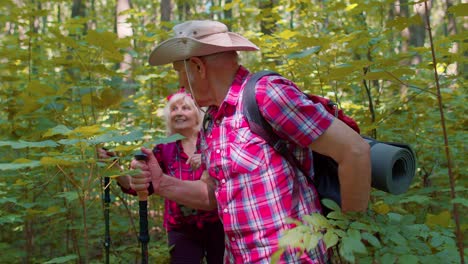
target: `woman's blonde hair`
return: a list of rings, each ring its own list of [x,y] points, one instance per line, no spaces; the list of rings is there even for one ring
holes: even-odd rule
[[[198,131],[200,130],[203,118],[203,113],[197,107],[194,101],[190,95],[184,92],[177,92],[169,98],[168,102],[164,108],[163,113],[164,118],[166,127],[166,134],[169,136],[173,134],[175,133],[173,132],[170,123],[171,122],[170,117],[171,107],[176,103],[180,101],[183,101],[196,112],[197,124],[195,129]]]

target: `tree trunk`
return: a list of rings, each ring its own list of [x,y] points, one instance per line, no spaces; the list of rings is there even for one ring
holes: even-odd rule
[[[410,16],[409,8],[408,4],[408,0],[397,0],[395,6],[395,15],[400,17],[409,18]],[[410,44],[411,35],[412,33],[409,27],[407,27],[401,32],[402,40],[401,39],[400,53],[405,54],[403,53],[408,53]],[[406,98],[408,91],[408,87],[404,85],[400,85],[400,98],[402,99]],[[408,66],[411,62],[406,60],[402,62],[402,64]]]
[[[413,9],[414,13],[419,15],[421,19],[421,23],[419,24],[414,24],[410,25],[409,29],[410,33],[409,38],[409,42],[410,46],[415,47],[420,47],[424,46],[425,39],[426,33],[425,23],[424,22],[426,14],[424,6],[424,3],[418,3],[413,5]],[[421,63],[422,59],[420,55],[418,54],[412,58],[411,63],[413,65],[417,65],[417,64]],[[430,0],[428,3],[430,4]]]
[[[449,12],[448,11],[449,8],[454,5],[454,0],[446,0],[446,8],[445,13],[447,14],[446,35],[452,36],[457,34],[457,31],[455,18],[453,14]],[[447,74],[452,75],[458,75],[459,69],[458,71],[459,66],[457,62],[455,62],[450,65],[447,70]],[[449,50],[456,55],[459,51],[460,47],[460,43],[458,42],[454,42],[452,48]],[[465,56],[467,55],[466,53]]]
[[[165,21],[169,21],[171,20],[172,6],[171,0],[161,0],[160,7],[161,11],[160,9],[161,14],[160,18],[162,22]]]
[[[190,17],[190,6],[187,0],[177,0],[178,19],[179,21],[183,21]]]
[[[232,24],[232,6],[230,9],[226,10],[224,10],[224,15],[225,23],[231,30]],[[232,0],[225,0],[225,4],[231,4],[232,2]]]
[[[260,0],[259,3],[259,8],[264,15],[261,21],[261,32],[266,35],[270,35],[276,31],[276,27],[274,19],[272,19],[271,15],[273,7],[274,7],[277,2],[277,0]]]
[[[121,13],[130,9],[131,9],[131,0],[117,0],[116,11],[116,28],[117,34],[119,38],[125,38],[133,36],[133,31],[131,25],[127,20],[130,18],[130,14],[123,14]],[[131,77],[131,68],[133,61],[132,57],[128,52],[124,56],[124,60],[120,64],[119,70],[125,74],[127,82]],[[132,50],[132,46],[127,49]]]

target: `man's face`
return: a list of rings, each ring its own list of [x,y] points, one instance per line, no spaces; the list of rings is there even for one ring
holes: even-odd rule
[[[197,78],[196,74],[197,72],[196,65],[188,60],[186,60],[184,66],[184,61],[177,61],[173,63],[173,69],[177,72],[179,80],[180,87],[184,87],[186,91],[191,92],[192,96],[199,106],[210,106],[207,102],[208,97],[207,96],[207,87],[202,87],[204,86],[199,84],[201,83],[200,78]]]

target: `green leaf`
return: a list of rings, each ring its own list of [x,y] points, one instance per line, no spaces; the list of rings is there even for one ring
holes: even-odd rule
[[[454,204],[459,204],[465,207],[468,207],[468,199],[460,197],[458,197],[454,199],[450,202]]]
[[[346,216],[342,213],[339,211],[333,211],[327,214],[327,218],[331,219],[342,220],[347,220]]]
[[[58,146],[58,145],[55,141],[49,140],[37,142],[31,142],[20,140],[18,141],[0,141],[0,147],[3,146],[10,146],[14,149],[31,148],[43,148],[50,147],[52,148]]]
[[[77,255],[73,254],[69,255],[55,258],[52,259],[43,263],[44,264],[53,264],[64,263],[68,263],[78,258]]]
[[[430,201],[430,197],[421,195],[413,195],[406,197],[402,199],[401,198],[401,203],[406,203],[413,202],[419,204],[425,205],[426,204]]]
[[[306,49],[300,52],[296,52],[292,53],[286,57],[288,57],[288,59],[297,59],[306,57],[310,55],[319,52],[321,48],[321,46],[314,46],[314,47]]]
[[[274,252],[271,258],[271,263],[274,264],[279,263],[281,256],[284,252],[286,250],[282,249],[279,249],[275,252]]]
[[[323,238],[327,249],[331,247],[332,247],[338,243],[339,239],[339,237],[333,231],[329,229],[325,234]]]
[[[400,234],[396,232],[390,232],[386,235],[388,235],[388,238],[396,244],[399,245],[407,245],[408,243],[407,239]]]
[[[23,216],[14,214],[10,214],[0,217],[0,225],[7,224],[18,223],[22,223],[23,221]]]
[[[448,12],[452,13],[456,16],[465,17],[463,16],[468,16],[468,3],[459,3],[461,4],[454,5],[449,8],[448,7]]]
[[[379,240],[373,235],[367,232],[365,232],[361,234],[362,238],[363,239],[365,240],[374,247],[377,248],[381,248],[381,244]]]
[[[379,263],[391,264],[396,263],[397,258],[398,257],[393,254],[389,253],[385,253],[381,258]]]
[[[63,198],[64,198],[69,202],[71,202],[79,198],[79,196],[77,192],[75,191],[72,191],[68,192],[62,192],[57,194],[56,197]]]
[[[50,137],[56,135],[66,135],[72,131],[67,127],[64,125],[56,125],[58,126],[48,129],[47,132],[42,136],[45,137]]]
[[[411,264],[416,263],[414,264],[419,263],[419,260],[417,256],[411,255],[401,255],[403,256],[399,256],[398,259],[399,263]]]
[[[28,168],[32,168],[41,166],[40,162],[38,161],[30,161],[32,162],[24,163],[0,163],[0,170],[4,171],[5,170],[19,170]]]
[[[339,205],[334,201],[330,199],[326,198],[325,198],[321,200],[322,204],[326,206],[328,208],[335,212],[341,212],[341,209]]]
[[[352,222],[350,226],[350,228],[362,230],[368,230],[371,228],[366,224],[358,222]]]
[[[179,134],[174,134],[170,136],[169,137],[156,139],[152,144],[155,145],[161,144],[165,144],[177,141],[177,140],[181,140],[185,138],[185,137]]]
[[[313,214],[304,216],[303,219],[305,221],[316,230],[317,230],[330,227],[330,224],[329,224],[327,219],[321,214],[317,213],[313,213]]]
[[[361,234],[359,230],[353,229],[348,229],[347,234],[350,237],[356,240],[361,240]]]
[[[70,158],[60,157],[42,157],[40,161],[41,164],[45,166],[54,166],[58,165],[69,166],[74,165],[79,163],[79,161],[75,160],[71,160]]]
[[[367,250],[366,248],[360,239],[356,239],[351,237],[345,237],[341,239],[344,247],[348,249],[346,250],[353,253],[359,253],[363,254],[367,252]]]

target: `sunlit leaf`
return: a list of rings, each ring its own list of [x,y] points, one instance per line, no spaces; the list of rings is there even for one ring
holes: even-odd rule
[[[100,126],[100,125],[95,124],[97,125],[86,126],[78,127],[73,130],[73,133],[81,136],[86,137],[92,136],[98,134],[99,134],[102,132]]]
[[[352,10],[358,6],[358,5],[359,4],[356,3],[348,5],[345,9],[345,11],[349,11]]]
[[[468,3],[462,3],[454,5],[447,9],[448,11],[448,12],[452,13],[456,16],[464,17],[468,16]]]
[[[291,38],[297,35],[297,32],[289,30],[283,30],[285,31],[281,31],[278,35],[281,39],[286,39],[286,40]]]

